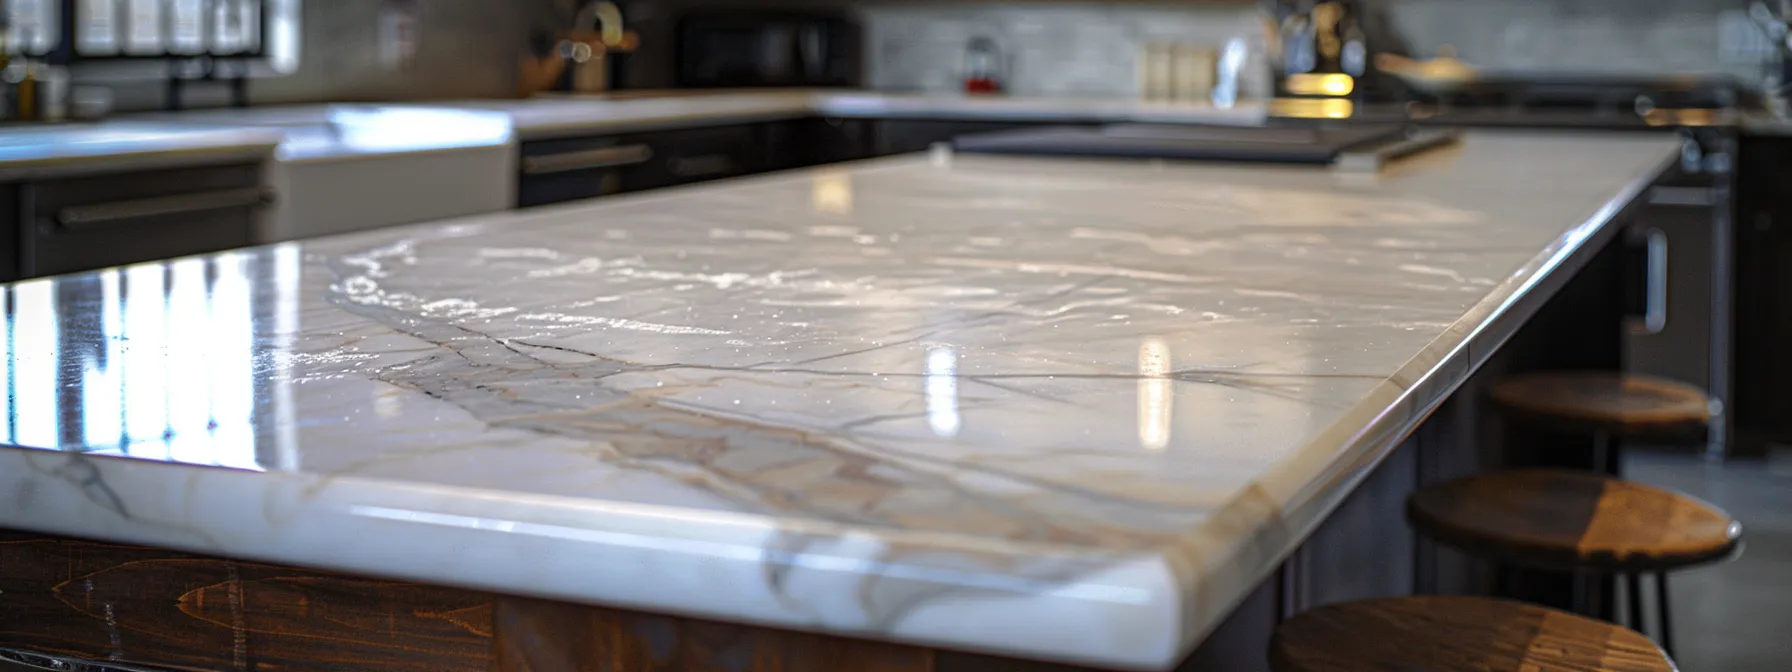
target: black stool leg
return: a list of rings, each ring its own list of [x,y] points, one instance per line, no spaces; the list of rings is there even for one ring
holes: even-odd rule
[[[1658,640],[1663,650],[1672,658],[1674,654],[1670,609],[1669,593],[1666,572],[1658,572],[1655,576],[1659,625],[1659,636]]]
[[[1642,600],[1641,587],[1642,583],[1640,575],[1636,573],[1626,574],[1627,585],[1628,619],[1630,628],[1639,632],[1645,632],[1644,611]]]

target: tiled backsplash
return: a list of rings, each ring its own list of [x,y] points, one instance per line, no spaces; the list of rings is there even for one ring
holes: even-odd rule
[[[946,91],[960,89],[967,41],[980,34],[997,40],[1009,62],[1008,90],[1022,95],[1137,96],[1140,86],[1137,63],[1144,44],[1174,42],[1219,45],[1232,37],[1262,34],[1255,3],[1169,0],[630,0],[624,4],[645,45],[630,69],[638,86],[670,86],[672,21],[685,7],[721,5],[755,7],[820,6],[853,8],[866,26],[867,85],[885,90]],[[1453,45],[1462,59],[1486,68],[1552,72],[1646,72],[1731,73],[1753,78],[1762,71],[1749,54],[1726,53],[1720,38],[1728,15],[1732,32],[1745,0],[1364,0],[1388,18],[1399,40],[1418,56],[1434,53],[1439,45]],[[429,0],[420,3],[423,29],[417,68],[404,74],[378,68],[376,0],[305,0],[302,65],[295,76],[255,81],[252,96],[257,103],[352,99],[392,100],[507,95],[514,89],[516,65],[531,29],[554,25],[551,15],[569,15],[576,0]],[[121,107],[140,109],[160,105],[160,86],[147,83],[120,92]]]
[[[1255,5],[1236,3],[1198,3],[1067,1],[998,2],[991,0],[956,2],[865,0],[856,3],[868,36],[868,82],[879,89],[939,91],[957,89],[967,40],[987,35],[1002,45],[1010,57],[1010,88],[1014,93],[1038,95],[1137,95],[1139,86],[1136,63],[1145,42],[1185,42],[1218,45],[1233,36],[1262,34]],[[1719,37],[1727,9],[1731,20],[1744,4],[1738,0],[1371,0],[1370,11],[1385,12],[1396,39],[1417,56],[1433,55],[1441,45],[1452,45],[1466,62],[1489,69],[1563,73],[1729,73],[1751,78],[1762,72],[1757,57],[1724,53]]]
[[[874,89],[948,91],[960,87],[967,41],[978,36],[990,37],[1001,47],[1008,63],[1008,91],[1025,95],[1137,95],[1140,88],[1137,64],[1142,46],[1149,42],[1179,42],[1220,45],[1231,37],[1261,33],[1254,7],[1236,4],[1190,5],[1103,3],[975,3],[867,5],[859,9],[867,34],[868,82]]]
[[[563,0],[427,0],[418,3],[420,36],[415,66],[407,71],[391,71],[380,66],[379,10],[382,3],[375,0],[304,0],[302,7],[300,65],[295,75],[253,79],[249,93],[253,104],[346,100],[405,100],[503,96],[514,92],[519,58],[526,47],[529,30],[554,25],[550,18]],[[163,103],[163,88],[159,82],[113,83],[119,110],[158,109]],[[221,105],[227,99],[223,87],[194,87],[188,97],[193,106]]]
[[[1416,55],[1434,54],[1440,45],[1453,45],[1460,59],[1485,68],[1533,71],[1620,73],[1730,73],[1750,77],[1761,73],[1759,56],[1732,53],[1726,56],[1721,36],[1726,18],[1744,34],[1754,27],[1733,22],[1743,19],[1744,0],[1427,0],[1381,0],[1396,29]]]

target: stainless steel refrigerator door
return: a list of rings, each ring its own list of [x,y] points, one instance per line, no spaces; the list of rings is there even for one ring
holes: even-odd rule
[[[1707,187],[1659,186],[1649,193],[1649,205],[1628,230],[1629,241],[1644,248],[1648,263],[1647,288],[1644,313],[1629,320],[1625,356],[1626,370],[1687,382],[1708,390],[1715,400],[1711,445],[1721,451],[1725,434],[1721,403],[1727,396],[1726,330],[1717,327],[1717,317],[1728,310],[1719,279],[1729,265],[1719,258],[1718,240],[1725,218],[1719,208],[1721,190]]]

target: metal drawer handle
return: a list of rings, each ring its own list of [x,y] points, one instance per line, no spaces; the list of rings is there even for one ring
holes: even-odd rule
[[[673,157],[667,161],[668,169],[674,174],[680,177],[699,177],[728,172],[733,169],[733,158],[726,154],[710,154],[690,157]]]
[[[65,230],[85,230],[153,217],[188,215],[220,210],[263,206],[273,201],[273,193],[265,187],[256,186],[114,202],[64,207],[56,215],[56,221]]]
[[[652,149],[645,145],[630,145],[525,157],[522,161],[522,172],[531,175],[539,175],[635,165],[649,161],[653,155]]]
[[[1645,306],[1644,327],[1648,334],[1659,334],[1665,329],[1668,318],[1668,251],[1669,242],[1667,234],[1659,229],[1651,229],[1647,235],[1647,296]]]

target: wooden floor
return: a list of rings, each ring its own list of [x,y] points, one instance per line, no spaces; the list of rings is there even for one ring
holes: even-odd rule
[[[1627,478],[1678,490],[1704,499],[1730,512],[1743,525],[1744,551],[1736,561],[1674,574],[1671,580],[1677,658],[1681,668],[1690,671],[1733,672],[1783,672],[1792,668],[1792,638],[1787,637],[1785,624],[1792,623],[1792,450],[1767,461],[1735,461],[1712,465],[1689,453],[1629,450],[1624,472]]]

